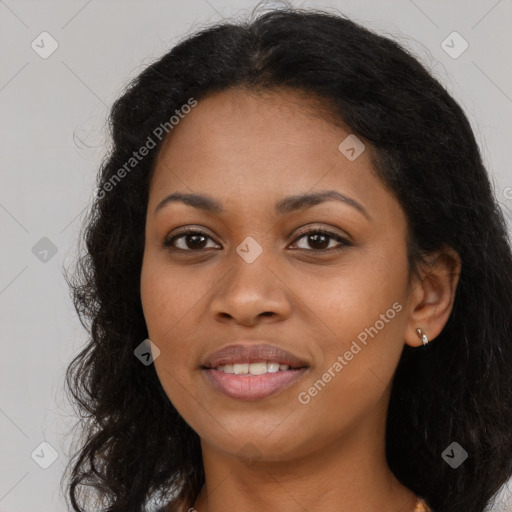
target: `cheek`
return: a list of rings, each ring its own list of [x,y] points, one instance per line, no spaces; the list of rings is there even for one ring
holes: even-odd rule
[[[155,360],[154,364],[160,381],[168,397],[178,410],[187,409],[187,401],[190,397],[182,385],[190,380],[190,372],[195,371],[196,361],[192,358],[188,339],[193,339],[194,333],[186,331],[191,327],[187,322],[188,317],[193,314],[194,305],[198,306],[199,297],[195,288],[182,272],[172,269],[158,261],[157,257],[149,256],[145,257],[142,267],[141,276],[141,300],[149,338],[160,350],[160,355]],[[185,384],[186,388],[190,388],[189,384]],[[197,329],[197,325],[192,326]]]
[[[407,264],[405,251],[395,251],[385,248],[378,252],[373,247],[370,254],[354,253],[340,266],[321,271],[307,286],[302,285],[305,303],[314,309],[321,322],[327,328],[330,338],[345,340],[355,337],[366,328],[370,328],[384,315],[385,328],[380,330],[389,332],[392,324],[397,327],[396,319],[404,315],[399,315],[398,309],[404,310],[407,290]],[[382,328],[382,321],[377,325]]]
[[[318,286],[308,294],[308,304],[314,305],[318,326],[324,335],[318,335],[317,340],[323,352],[323,360],[309,380],[310,389],[302,389],[307,393],[303,400],[315,402],[320,395],[323,406],[342,407],[346,410],[368,407],[380,399],[393,376],[404,346],[404,334],[407,323],[405,302],[407,286],[407,263],[405,253],[397,251],[391,260],[390,252],[378,254],[369,258],[355,258],[353,264],[332,274],[333,278],[317,281]]]
[[[172,269],[167,265],[162,264],[156,257],[146,257],[143,263],[141,275],[141,298],[144,315],[150,338],[164,343],[168,337],[172,337],[174,331],[179,329],[183,320],[199,299],[197,295],[197,290],[179,269]]]

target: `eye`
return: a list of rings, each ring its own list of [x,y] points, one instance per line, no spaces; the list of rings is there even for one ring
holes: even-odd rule
[[[295,240],[307,239],[306,243],[313,247],[313,251],[324,252],[332,252],[342,250],[344,246],[350,246],[352,245],[348,240],[337,233],[322,229],[317,228],[313,228],[302,233],[300,237]],[[338,242],[338,248],[329,247],[329,244],[334,240]],[[299,249],[307,249],[307,247],[299,247]]]
[[[309,238],[306,243],[311,247],[314,252],[334,252],[343,249],[343,247],[352,245],[349,240],[334,232],[327,230],[316,228],[304,231],[295,241],[296,244],[298,240]],[[211,237],[202,231],[189,228],[184,228],[180,233],[168,238],[164,241],[163,245],[170,248],[188,252],[196,252],[209,248],[205,245],[208,239],[212,240]],[[329,247],[330,243],[334,241],[338,242],[338,248]],[[297,247],[302,250],[304,249],[308,250],[307,247]],[[175,242],[180,241],[181,246]]]
[[[195,230],[190,228],[185,228],[178,234],[166,239],[163,243],[164,247],[168,247],[189,252],[202,250],[206,248],[204,245],[206,240],[212,238],[205,233],[199,230]],[[182,238],[181,247],[177,247],[174,243]]]

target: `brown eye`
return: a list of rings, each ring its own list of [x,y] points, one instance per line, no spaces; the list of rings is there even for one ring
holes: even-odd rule
[[[206,234],[201,231],[189,229],[187,229],[178,234],[166,239],[163,244],[165,247],[169,247],[180,250],[187,251],[198,251],[207,248],[205,245],[207,240],[211,238]],[[180,241],[178,246],[176,245],[176,241]]]
[[[336,233],[324,230],[317,229],[313,229],[303,233],[297,240],[306,239],[309,246],[315,251],[329,252],[332,250],[336,251],[342,249],[343,247],[352,245],[348,240]],[[328,245],[333,241],[338,241],[338,247],[335,243],[333,248]],[[299,249],[309,249],[306,247],[299,247]]]

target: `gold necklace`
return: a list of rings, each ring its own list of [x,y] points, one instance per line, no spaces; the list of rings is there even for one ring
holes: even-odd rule
[[[430,508],[427,505],[423,498],[422,498],[418,496],[418,499],[415,508],[413,512],[432,512]]]

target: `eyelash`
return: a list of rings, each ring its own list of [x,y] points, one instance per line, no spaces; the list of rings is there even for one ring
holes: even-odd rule
[[[352,243],[347,239],[338,234],[328,230],[317,228],[313,228],[303,232],[295,239],[293,243],[309,235],[317,234],[324,235],[341,243],[341,247],[326,249],[297,249],[300,250],[304,250],[308,252],[327,253],[335,252],[343,250],[344,246],[352,246]],[[199,252],[207,249],[180,249],[172,246],[173,242],[178,239],[185,237],[188,235],[202,235],[211,239],[211,237],[202,231],[189,228],[185,228],[179,233],[171,237],[164,240],[163,246],[168,248],[171,250],[186,252]]]

